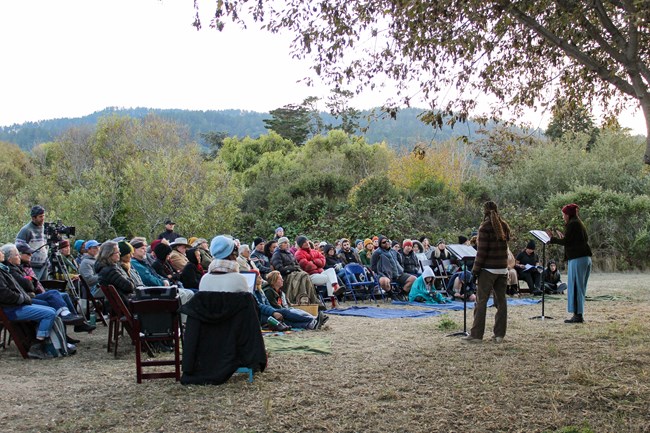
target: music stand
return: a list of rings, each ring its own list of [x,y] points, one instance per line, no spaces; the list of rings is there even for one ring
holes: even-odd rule
[[[546,263],[545,252],[546,244],[550,241],[550,237],[548,235],[545,231],[537,230],[531,230],[530,233],[541,242],[543,246],[542,253],[542,264],[545,265]],[[538,319],[542,320],[551,319],[555,319],[549,316],[545,316],[545,294],[544,283],[542,280],[540,289],[542,290],[542,311],[540,316],[536,316],[529,318],[532,320]]]
[[[467,327],[467,302],[469,282],[467,278],[467,259],[472,259],[476,257],[476,250],[470,246],[459,244],[453,244],[451,245],[447,245],[447,249],[462,263],[463,275],[465,286],[465,292],[463,295],[463,315],[464,319],[463,324],[463,331],[456,332],[448,335],[448,337],[459,336],[468,336]]]

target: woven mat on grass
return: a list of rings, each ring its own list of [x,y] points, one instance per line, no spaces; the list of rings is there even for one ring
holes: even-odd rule
[[[293,336],[280,336],[278,337],[265,339],[265,348],[271,353],[296,353],[319,354],[332,354],[330,339],[319,337],[294,338]]]

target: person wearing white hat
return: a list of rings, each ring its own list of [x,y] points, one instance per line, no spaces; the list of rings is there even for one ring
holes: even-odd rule
[[[174,241],[170,243],[170,248],[171,247],[173,251],[169,256],[169,262],[175,271],[180,272],[184,269],[188,262],[186,255],[187,249],[191,248],[186,238],[182,237],[177,237]]]

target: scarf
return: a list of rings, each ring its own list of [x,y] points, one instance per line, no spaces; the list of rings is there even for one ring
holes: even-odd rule
[[[208,269],[209,274],[222,273],[229,273],[233,272],[238,273],[239,271],[239,264],[235,261],[219,259],[213,259]]]

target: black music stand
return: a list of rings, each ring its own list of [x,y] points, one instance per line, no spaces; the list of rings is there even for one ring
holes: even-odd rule
[[[542,263],[545,267],[546,263],[545,252],[546,244],[550,241],[550,237],[548,235],[545,231],[537,230],[531,230],[530,233],[541,242],[543,246],[542,253]],[[545,282],[541,281],[542,299],[542,311],[540,316],[536,316],[529,318],[532,320],[538,319],[542,320],[551,319],[555,319],[549,316],[545,316],[545,294],[544,283]]]
[[[457,258],[461,261],[463,270],[465,289],[463,296],[463,312],[464,322],[463,331],[452,333],[447,335],[448,337],[459,336],[463,336],[465,337],[469,335],[467,331],[467,302],[469,283],[466,272],[467,268],[467,260],[472,259],[476,257],[476,250],[470,246],[459,244],[453,244],[451,245],[447,245],[447,249]]]

